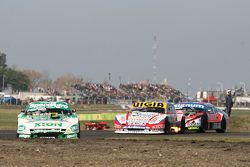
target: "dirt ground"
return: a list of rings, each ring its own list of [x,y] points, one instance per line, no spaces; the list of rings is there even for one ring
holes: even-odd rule
[[[250,143],[241,143],[191,142],[163,141],[144,141],[112,140],[61,140],[47,139],[25,140],[20,140],[14,139],[8,140],[0,139],[0,166],[7,167],[13,166],[30,167],[38,166],[45,167],[50,166],[54,167],[75,166],[122,166],[137,167],[146,166],[144,167],[159,166],[198,166],[203,167],[212,166],[216,167],[223,166],[250,166]]]

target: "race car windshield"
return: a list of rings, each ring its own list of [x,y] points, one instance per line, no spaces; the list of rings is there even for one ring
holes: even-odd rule
[[[68,115],[66,114],[71,114],[71,111],[69,110],[56,109],[52,108],[54,109],[47,108],[46,112],[49,113],[54,113],[63,114]]]
[[[32,114],[36,113],[38,115],[43,114],[47,113],[46,114],[50,113],[54,113],[68,115],[73,113],[69,110],[58,109],[52,108],[47,108],[45,109],[39,109],[35,111],[28,111],[27,114],[30,115],[28,114]]]
[[[184,107],[182,110],[186,113],[194,113],[206,111],[202,108],[194,108],[188,107]]]
[[[164,108],[160,108],[154,107],[156,108],[150,107],[146,108],[136,108],[131,110],[133,111],[148,112],[161,113],[165,113],[165,109]]]

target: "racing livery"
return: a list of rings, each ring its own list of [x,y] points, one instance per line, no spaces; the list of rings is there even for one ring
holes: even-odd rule
[[[18,116],[17,137],[20,138],[63,138],[61,139],[68,138],[80,138],[80,126],[78,116],[75,111],[70,109],[68,103],[64,102],[52,102],[40,101],[38,102],[33,102],[29,104],[25,110],[21,112]]]
[[[155,102],[137,102],[132,105],[132,109],[125,114],[121,114],[116,116],[114,120],[114,123],[115,133],[130,133],[149,134],[153,134],[170,133],[173,131],[177,133],[184,133],[185,127],[185,117],[183,116],[177,116],[176,111],[173,104],[169,103]]]
[[[175,104],[175,107],[178,115],[184,115],[185,117],[185,126],[187,130],[200,132],[203,133],[207,130],[216,130],[216,132],[220,133],[224,133],[226,130],[228,122],[228,115],[223,111],[209,103],[193,102],[185,102],[183,103]]]

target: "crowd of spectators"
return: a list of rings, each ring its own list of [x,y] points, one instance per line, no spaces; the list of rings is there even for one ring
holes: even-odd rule
[[[164,84],[139,83],[127,84],[120,84],[118,88],[106,82],[102,83],[82,82],[71,85],[65,89],[60,90],[52,89],[47,89],[47,91],[40,89],[35,93],[34,91],[30,94],[26,92],[22,94],[23,99],[25,97],[27,98],[18,101],[11,100],[11,102],[5,101],[1,103],[12,103],[18,104],[20,103],[25,104],[33,101],[46,100],[50,100],[54,101],[61,100],[65,100],[74,104],[103,104],[124,102],[143,101],[159,100],[164,101],[168,101],[176,103],[182,100],[184,96],[180,91],[175,89],[168,85]],[[14,99],[19,100],[21,99]]]
[[[102,103],[106,104],[109,99],[116,99],[118,95],[119,97],[120,92],[113,86],[107,83],[99,84],[101,83],[92,83],[88,82],[88,83],[79,84],[75,84],[73,87],[79,92],[77,93],[81,98],[82,96],[82,103]]]
[[[138,83],[130,84],[120,84],[118,88],[110,84],[106,83],[93,83],[87,82],[89,83],[75,84],[73,87],[77,90],[77,94],[82,98],[82,103],[107,103],[108,100],[113,100],[111,99],[120,100],[130,100],[134,101],[141,100],[167,100],[173,102],[179,102],[184,96],[180,91],[175,89],[168,85],[160,84],[149,84],[151,83],[145,84]]]
[[[120,84],[119,88],[125,92],[126,92],[128,96],[132,99],[149,100],[159,99],[162,100],[167,100],[173,102],[177,102],[181,100],[184,96],[183,95],[180,91],[175,89],[168,85],[162,84],[144,84],[136,83],[134,84]]]

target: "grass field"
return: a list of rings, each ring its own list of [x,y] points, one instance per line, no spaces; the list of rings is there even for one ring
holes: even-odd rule
[[[233,111],[230,120],[230,125],[229,123],[228,131],[233,132],[250,132],[250,112],[248,111]],[[71,107],[77,109],[77,113],[80,114],[92,114],[111,113],[121,113],[126,112],[119,107],[121,106],[111,105],[82,105],[80,106],[75,106]],[[0,130],[15,130],[17,126],[17,116],[22,108],[15,109],[11,108],[13,109],[0,109]],[[109,119],[108,123],[110,124],[111,128],[113,127],[113,123],[112,119],[111,122]],[[87,121],[81,121],[81,125],[82,125]],[[83,125],[81,129],[84,129]]]

